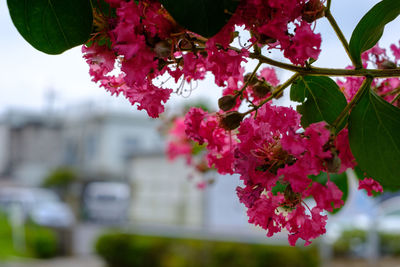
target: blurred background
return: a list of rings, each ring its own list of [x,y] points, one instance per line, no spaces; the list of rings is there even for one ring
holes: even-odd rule
[[[386,193],[376,198],[368,198],[364,192],[358,191],[356,179],[350,171],[350,191],[346,205],[339,213],[329,216],[326,235],[307,247],[289,247],[285,232],[272,238],[266,237],[264,232],[248,224],[245,209],[236,198],[235,189],[239,184],[238,177],[207,173],[207,180],[214,180],[213,184],[199,191],[194,182],[197,174],[186,167],[184,161],[169,162],[164,154],[166,139],[160,132],[164,122],[150,119],[142,112],[135,111],[127,101],[110,96],[91,82],[86,64],[81,56],[79,47],[58,56],[49,56],[35,50],[24,41],[12,25],[5,2],[0,5],[0,56],[4,64],[0,64],[0,198],[0,266],[12,267],[39,266],[59,267],[80,266],[92,267],[177,266],[307,266],[400,266],[400,222],[400,199],[397,193]],[[378,1],[372,0],[333,1],[333,12],[348,38],[363,14]],[[320,20],[316,26],[318,31],[323,33],[323,52],[317,66],[344,67],[350,63],[326,21]],[[190,93],[192,99],[205,101],[215,108],[220,90],[213,85],[211,76]],[[400,21],[389,24],[380,45],[387,48],[391,42],[398,42]],[[174,95],[168,107],[172,113],[178,113],[187,99]],[[280,80],[285,80],[291,73],[278,72]],[[271,53],[272,58],[283,59],[279,53]],[[291,105],[286,97],[280,103]],[[249,62],[249,70],[254,66],[254,62]]]

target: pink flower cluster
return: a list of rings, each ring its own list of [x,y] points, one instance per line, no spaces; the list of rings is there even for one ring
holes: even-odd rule
[[[246,207],[250,222],[265,229],[268,237],[285,229],[289,234],[289,243],[294,246],[299,238],[304,240],[306,245],[325,232],[326,214],[343,205],[342,192],[330,178],[328,173],[340,173],[356,165],[348,144],[347,128],[335,136],[324,122],[312,124],[304,130],[300,124],[300,115],[292,108],[271,106],[267,101],[280,82],[273,68],[264,68],[258,73],[244,75],[244,69],[241,64],[251,58],[263,48],[280,50],[293,64],[305,66],[308,59],[318,59],[322,37],[312,31],[312,22],[324,15],[324,0],[242,0],[229,21],[216,35],[208,39],[180,27],[157,0],[104,0],[117,11],[115,16],[94,12],[96,31],[91,40],[82,49],[83,55],[90,67],[89,72],[94,82],[98,83],[113,95],[122,95],[140,110],[144,109],[150,117],[159,117],[173,90],[165,87],[165,81],[170,79],[183,85],[175,92],[179,93],[183,86],[205,78],[207,73],[213,73],[215,84],[224,88],[219,111],[215,113],[208,113],[199,108],[191,108],[184,118],[176,118],[169,132],[170,138],[167,151],[170,160],[183,155],[188,164],[203,172],[213,167],[221,174],[239,174],[244,186],[237,188],[237,196]],[[391,46],[395,60],[391,62],[384,49],[377,45],[362,55],[364,65],[372,64],[379,68],[396,68],[400,59],[400,47]],[[400,80],[396,78],[374,80],[373,85],[377,92],[388,101],[392,101],[400,89]],[[337,82],[348,100],[352,99],[364,78],[348,78]],[[235,38],[235,26],[242,26],[251,36],[246,45],[239,48],[231,46]],[[366,179],[359,184],[369,192],[382,192],[380,185],[372,179]],[[244,113],[238,112],[245,100],[251,109]],[[327,173],[327,181],[322,182],[316,178],[322,172]],[[316,203],[310,208],[305,202],[305,198],[312,198]],[[198,188],[204,188],[205,183],[200,183]]]
[[[160,12],[161,6],[158,2],[152,1],[140,1],[137,5],[135,1],[109,1],[112,6],[117,7],[117,12],[118,20],[111,18],[105,21],[103,27],[108,30],[102,34],[107,36],[111,43],[111,47],[104,45],[99,45],[95,38],[90,45],[83,45],[82,51],[86,60],[90,67],[89,71],[93,78],[93,82],[99,82],[102,87],[116,95],[123,94],[132,104],[139,103],[138,110],[145,109],[150,117],[156,117],[165,110],[162,104],[168,100],[172,91],[171,89],[165,89],[155,86],[152,81],[156,77],[163,74],[166,71],[159,68],[160,61],[167,56],[157,50],[161,46],[168,51],[168,49],[163,42],[174,29],[174,23],[168,20],[165,14]],[[120,66],[119,75],[110,73],[115,69],[115,65]]]
[[[284,52],[284,56],[289,59],[292,63],[297,64],[304,65],[306,60],[310,58],[317,59],[320,52],[321,38],[320,34],[314,34],[309,24],[321,16],[320,12],[324,9],[321,1],[317,0],[310,1],[300,0],[249,0],[242,1],[235,15],[233,16],[231,24],[242,25],[252,33],[254,42],[260,46],[267,45],[271,48],[278,48]],[[229,23],[226,27],[230,27]]]
[[[253,46],[260,46],[268,45],[269,49],[280,49],[287,58],[296,64],[304,65],[309,58],[317,58],[320,52],[321,36],[312,32],[310,23],[319,17],[320,8],[324,5],[318,0],[284,0],[243,0],[226,26],[216,35],[210,39],[206,39],[182,28],[173,20],[159,2],[154,0],[135,1],[115,0],[106,0],[116,11],[116,18],[100,12],[94,12],[97,30],[92,39],[82,49],[85,58],[90,67],[89,71],[94,80],[114,95],[122,94],[133,104],[138,104],[138,110],[146,110],[149,116],[156,117],[164,111],[164,104],[169,98],[173,90],[164,87],[162,82],[157,82],[157,78],[164,77],[170,75],[176,82],[189,83],[195,80],[204,79],[206,73],[211,72],[215,78],[215,83],[219,86],[227,86],[228,79],[238,79],[242,73],[241,63],[246,61]],[[238,49],[227,49],[233,40],[235,25],[244,26],[253,36],[250,41],[252,45]]]
[[[347,130],[343,130],[335,139],[324,123],[311,124],[303,133],[300,124],[300,115],[291,108],[273,106],[266,104],[259,109],[256,118],[252,117],[246,118],[236,132],[227,132],[218,125],[219,114],[209,114],[198,108],[192,108],[185,117],[186,133],[192,139],[207,146],[207,158],[209,166],[215,167],[220,174],[235,173],[239,174],[244,183],[244,187],[238,187],[237,192],[239,199],[248,209],[249,222],[264,228],[269,236],[286,229],[289,233],[289,242],[293,246],[299,238],[305,240],[308,245],[311,239],[315,238],[324,233],[327,216],[322,211],[330,211],[343,205],[342,193],[334,183],[328,179],[327,183],[320,183],[311,179],[309,175],[317,175],[321,172],[332,172],[331,167],[335,157],[340,158],[340,166],[336,166],[335,171],[342,172],[350,167],[354,167],[355,163],[350,151],[347,139]],[[311,209],[305,204],[304,199],[312,196],[317,204]]]
[[[367,191],[368,196],[373,196],[375,191],[375,193],[382,193],[383,191],[383,189],[381,185],[376,181],[371,178],[364,178],[364,179],[359,181],[359,186],[358,188],[359,190],[364,189]]]
[[[388,56],[386,49],[379,47],[379,43],[372,48],[368,50],[362,54],[362,59],[364,67],[371,65],[379,69],[395,68],[399,65],[400,61],[400,45],[398,48],[394,43],[390,46],[394,59]],[[393,100],[400,91],[400,79],[392,77],[393,78],[386,78],[374,79],[372,86],[375,91],[387,101],[390,102]],[[348,77],[344,80],[338,80],[337,82],[349,102],[353,97],[354,97],[361,85],[364,79],[363,77]],[[397,100],[393,104],[399,107],[400,102]]]
[[[188,139],[185,133],[185,126],[183,117],[174,119],[172,127],[169,129],[168,133],[169,141],[167,145],[167,149],[166,152],[169,160],[173,160],[179,157],[185,157],[187,164],[191,164],[192,160],[193,144],[190,139]]]
[[[181,148],[174,148],[181,143],[175,141],[169,142],[168,151],[170,157],[179,153],[189,160],[192,155],[185,148],[190,139],[206,147],[206,151],[201,156],[202,162],[207,161],[209,168],[214,168],[221,174],[239,174],[245,186],[237,188],[237,194],[240,200],[248,209],[249,222],[265,229],[268,237],[283,230],[289,231],[289,244],[294,245],[299,238],[305,240],[307,245],[313,239],[324,233],[327,216],[323,213],[343,206],[342,193],[333,181],[329,180],[329,173],[341,173],[350,168],[354,168],[356,163],[349,146],[347,128],[336,135],[332,134],[324,122],[316,123],[303,130],[300,124],[300,114],[290,108],[273,106],[267,103],[258,108],[256,117],[254,110],[249,118],[244,119],[237,130],[228,131],[223,127],[230,114],[236,114],[244,100],[257,105],[271,93],[269,92],[261,98],[256,94],[257,86],[266,87],[276,87],[280,83],[273,68],[264,68],[252,78],[248,74],[243,78],[243,70],[239,77],[229,79],[223,95],[233,97],[237,95],[244,83],[248,81],[248,89],[243,92],[241,97],[234,98],[233,107],[227,112],[208,113],[199,108],[191,108],[183,120],[175,120],[175,127],[171,130],[174,137],[181,136],[177,140],[184,140]],[[314,178],[322,172],[328,173],[328,181],[322,182]],[[311,208],[304,202],[305,198],[313,198],[316,204]],[[373,187],[376,192],[379,184],[371,179],[366,189]],[[175,132],[179,126],[179,135]]]

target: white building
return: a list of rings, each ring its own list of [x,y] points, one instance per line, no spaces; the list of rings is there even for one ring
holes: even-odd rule
[[[20,183],[28,185],[34,185],[40,182],[50,169],[60,165],[62,161],[62,122],[54,117],[48,118],[41,114],[35,114],[19,111],[17,112],[9,112],[3,115],[0,119],[0,177],[5,178],[9,178]]]
[[[116,181],[129,183],[132,189],[131,212],[130,217],[133,223],[142,224],[175,225],[201,228],[208,227],[226,228],[241,226],[248,227],[244,208],[237,199],[235,189],[238,184],[238,178],[225,176],[217,177],[216,183],[203,191],[196,188],[195,183],[187,177],[194,174],[182,161],[168,162],[164,154],[164,140],[157,129],[160,121],[150,119],[137,113],[93,111],[77,111],[51,115],[42,113],[33,115],[21,112],[6,113],[0,119],[0,178],[16,181],[23,185],[39,185],[45,176],[53,169],[59,166],[69,166],[77,169],[82,185],[95,181]]]

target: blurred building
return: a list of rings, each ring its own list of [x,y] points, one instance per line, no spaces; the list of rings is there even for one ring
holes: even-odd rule
[[[144,153],[149,150],[160,149],[163,145],[162,139],[156,130],[156,122],[137,115],[116,112],[112,113],[102,112],[83,113],[78,116],[68,116],[68,114],[49,115],[42,113],[35,114],[19,111],[5,113],[0,119],[0,176],[4,179],[11,179],[25,185],[39,185],[48,172],[59,166],[69,166],[77,169],[81,177],[91,180],[111,179],[120,180],[127,180],[126,169],[127,156],[133,153]]]
[[[141,154],[150,151],[159,150],[164,146],[162,138],[157,130],[157,122],[142,116],[132,115],[132,113],[104,112],[86,114],[81,117],[73,117],[66,119],[63,132],[64,150],[64,164],[70,166],[77,168],[87,179],[94,180],[111,180],[128,181],[127,174],[127,162],[131,153]]]
[[[135,202],[131,207],[131,213],[133,220],[137,223],[142,224],[177,225],[202,226],[204,217],[205,208],[205,204],[203,200],[204,192],[196,188],[195,184],[190,182],[188,177],[192,175],[191,170],[185,166],[184,162],[179,160],[174,162],[169,162],[161,151],[155,151],[151,153],[135,155],[131,160],[130,169],[131,175],[130,175],[133,192],[132,193]]]
[[[43,114],[36,114],[19,111],[5,113],[0,119],[0,176],[4,179],[11,179],[20,183],[30,185],[40,184],[41,180],[48,172],[51,169],[62,164],[63,160],[62,150],[63,151],[62,142],[63,122],[55,117],[47,117]]]
[[[139,224],[170,225],[182,225],[200,228],[213,226],[224,228],[236,226],[248,227],[244,209],[236,198],[235,189],[239,181],[238,177],[218,176],[215,184],[202,191],[197,189],[195,183],[188,178],[194,175],[183,161],[169,162],[164,155],[164,140],[157,129],[160,122],[131,112],[93,110],[86,112],[54,113],[38,113],[34,114],[21,111],[14,111],[3,114],[0,118],[0,181],[9,181],[26,186],[39,186],[48,173],[60,166],[70,166],[78,171],[80,182],[77,191],[84,192],[86,184],[95,181],[123,182],[131,186],[131,195],[130,216],[131,221]]]

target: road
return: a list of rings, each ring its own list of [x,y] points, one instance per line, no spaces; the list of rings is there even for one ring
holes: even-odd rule
[[[20,260],[13,262],[4,263],[0,263],[1,267],[102,267],[106,266],[102,260],[94,256],[84,256],[86,257],[81,257],[59,258],[47,260]]]

